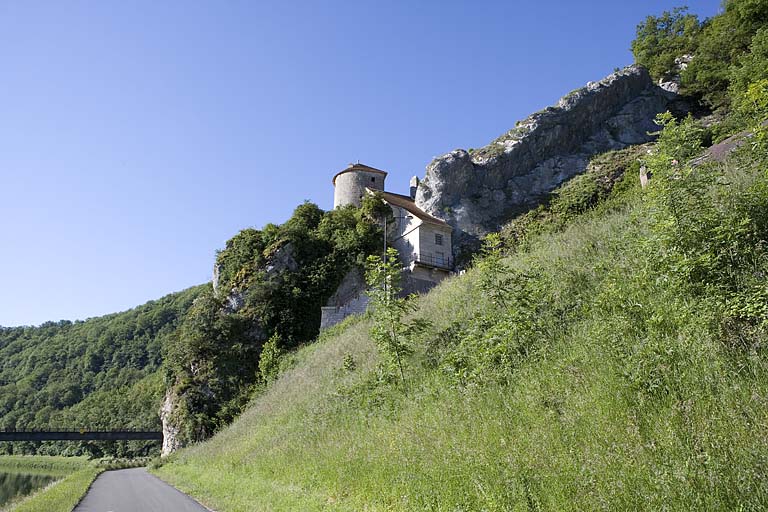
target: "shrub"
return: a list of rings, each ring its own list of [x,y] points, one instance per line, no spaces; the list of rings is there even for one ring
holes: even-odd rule
[[[646,67],[655,79],[664,78],[674,73],[675,59],[683,55],[692,53],[696,46],[696,39],[701,29],[697,16],[687,13],[687,8],[678,7],[671,11],[666,11],[660,16],[648,16],[645,21],[637,26],[636,37],[632,42],[631,46],[636,62]]]
[[[283,352],[280,348],[280,336],[276,331],[263,346],[259,359],[259,368],[262,379],[267,382],[271,382],[277,378],[281,366],[280,361]]]

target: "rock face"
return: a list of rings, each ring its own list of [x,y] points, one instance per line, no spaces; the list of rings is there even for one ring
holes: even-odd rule
[[[274,252],[269,261],[265,269],[268,274],[278,274],[287,271],[296,271],[299,265],[298,264],[294,257],[294,247],[292,243],[287,243]]]
[[[161,455],[164,457],[185,446],[185,441],[180,434],[183,426],[177,412],[179,408],[187,397],[185,391],[179,392],[177,384],[166,391],[165,397],[159,413],[162,424],[163,440]],[[286,243],[274,251],[263,268],[254,270],[263,273],[262,279],[280,284],[284,272],[295,271],[300,267],[295,258],[295,246],[291,243]],[[246,303],[246,294],[247,290],[221,280],[221,268],[219,264],[214,264],[212,281],[214,293],[222,298],[222,311],[227,314],[237,313]],[[258,322],[251,322],[247,331],[243,334],[253,342],[264,342],[269,337]],[[215,400],[215,395],[208,385],[196,383],[196,392]],[[190,377],[196,378],[200,370],[199,363],[190,363],[187,370]]]
[[[174,394],[170,389],[166,393],[160,412],[160,416],[162,424],[163,441],[161,455],[164,458],[183,446],[179,438],[180,428],[175,423],[172,418],[175,406]]]
[[[646,70],[639,66],[630,66],[597,82],[592,82],[562,98],[557,105],[533,114],[487,146],[475,151],[456,150],[435,159],[427,166],[426,175],[416,191],[416,205],[432,215],[447,220],[455,229],[454,252],[488,232],[496,230],[513,216],[535,204],[545,195],[567,179],[584,171],[592,155],[650,141],[653,137],[647,134],[659,128],[652,122],[656,114],[664,111],[676,95],[655,85]]]
[[[677,93],[680,91],[681,81],[681,73],[686,70],[693,57],[694,56],[686,54],[674,59],[674,67],[670,73],[663,78],[659,79],[658,86],[665,90],[673,93]]]

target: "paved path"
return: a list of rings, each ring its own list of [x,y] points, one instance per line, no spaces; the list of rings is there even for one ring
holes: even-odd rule
[[[128,469],[105,472],[98,476],[91,488],[79,505],[75,508],[74,512],[208,512],[208,510],[189,497],[149,473],[143,468]]]

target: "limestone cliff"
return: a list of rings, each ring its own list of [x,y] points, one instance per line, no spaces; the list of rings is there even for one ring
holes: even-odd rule
[[[163,440],[161,451],[161,456],[165,457],[184,446],[180,439],[180,426],[173,420],[173,415],[177,402],[177,398],[172,390],[167,390],[160,412],[160,416],[162,424]]]
[[[645,68],[634,65],[612,74],[598,82],[592,82],[562,98],[557,105],[536,113],[517,123],[516,127],[484,147],[475,151],[456,150],[435,159],[427,166],[425,179],[419,184],[416,196],[417,205],[432,215],[447,220],[455,229],[455,250],[472,243],[477,237],[496,229],[516,214],[528,208],[568,178],[584,171],[592,155],[650,141],[653,137],[649,133],[658,129],[653,120],[656,114],[667,109],[677,96],[655,84]]]

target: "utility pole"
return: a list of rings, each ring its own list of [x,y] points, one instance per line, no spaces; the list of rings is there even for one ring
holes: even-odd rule
[[[388,216],[384,215],[384,222],[383,243],[383,250],[384,248],[383,257],[383,261],[387,262],[386,261],[387,255],[387,217]]]

